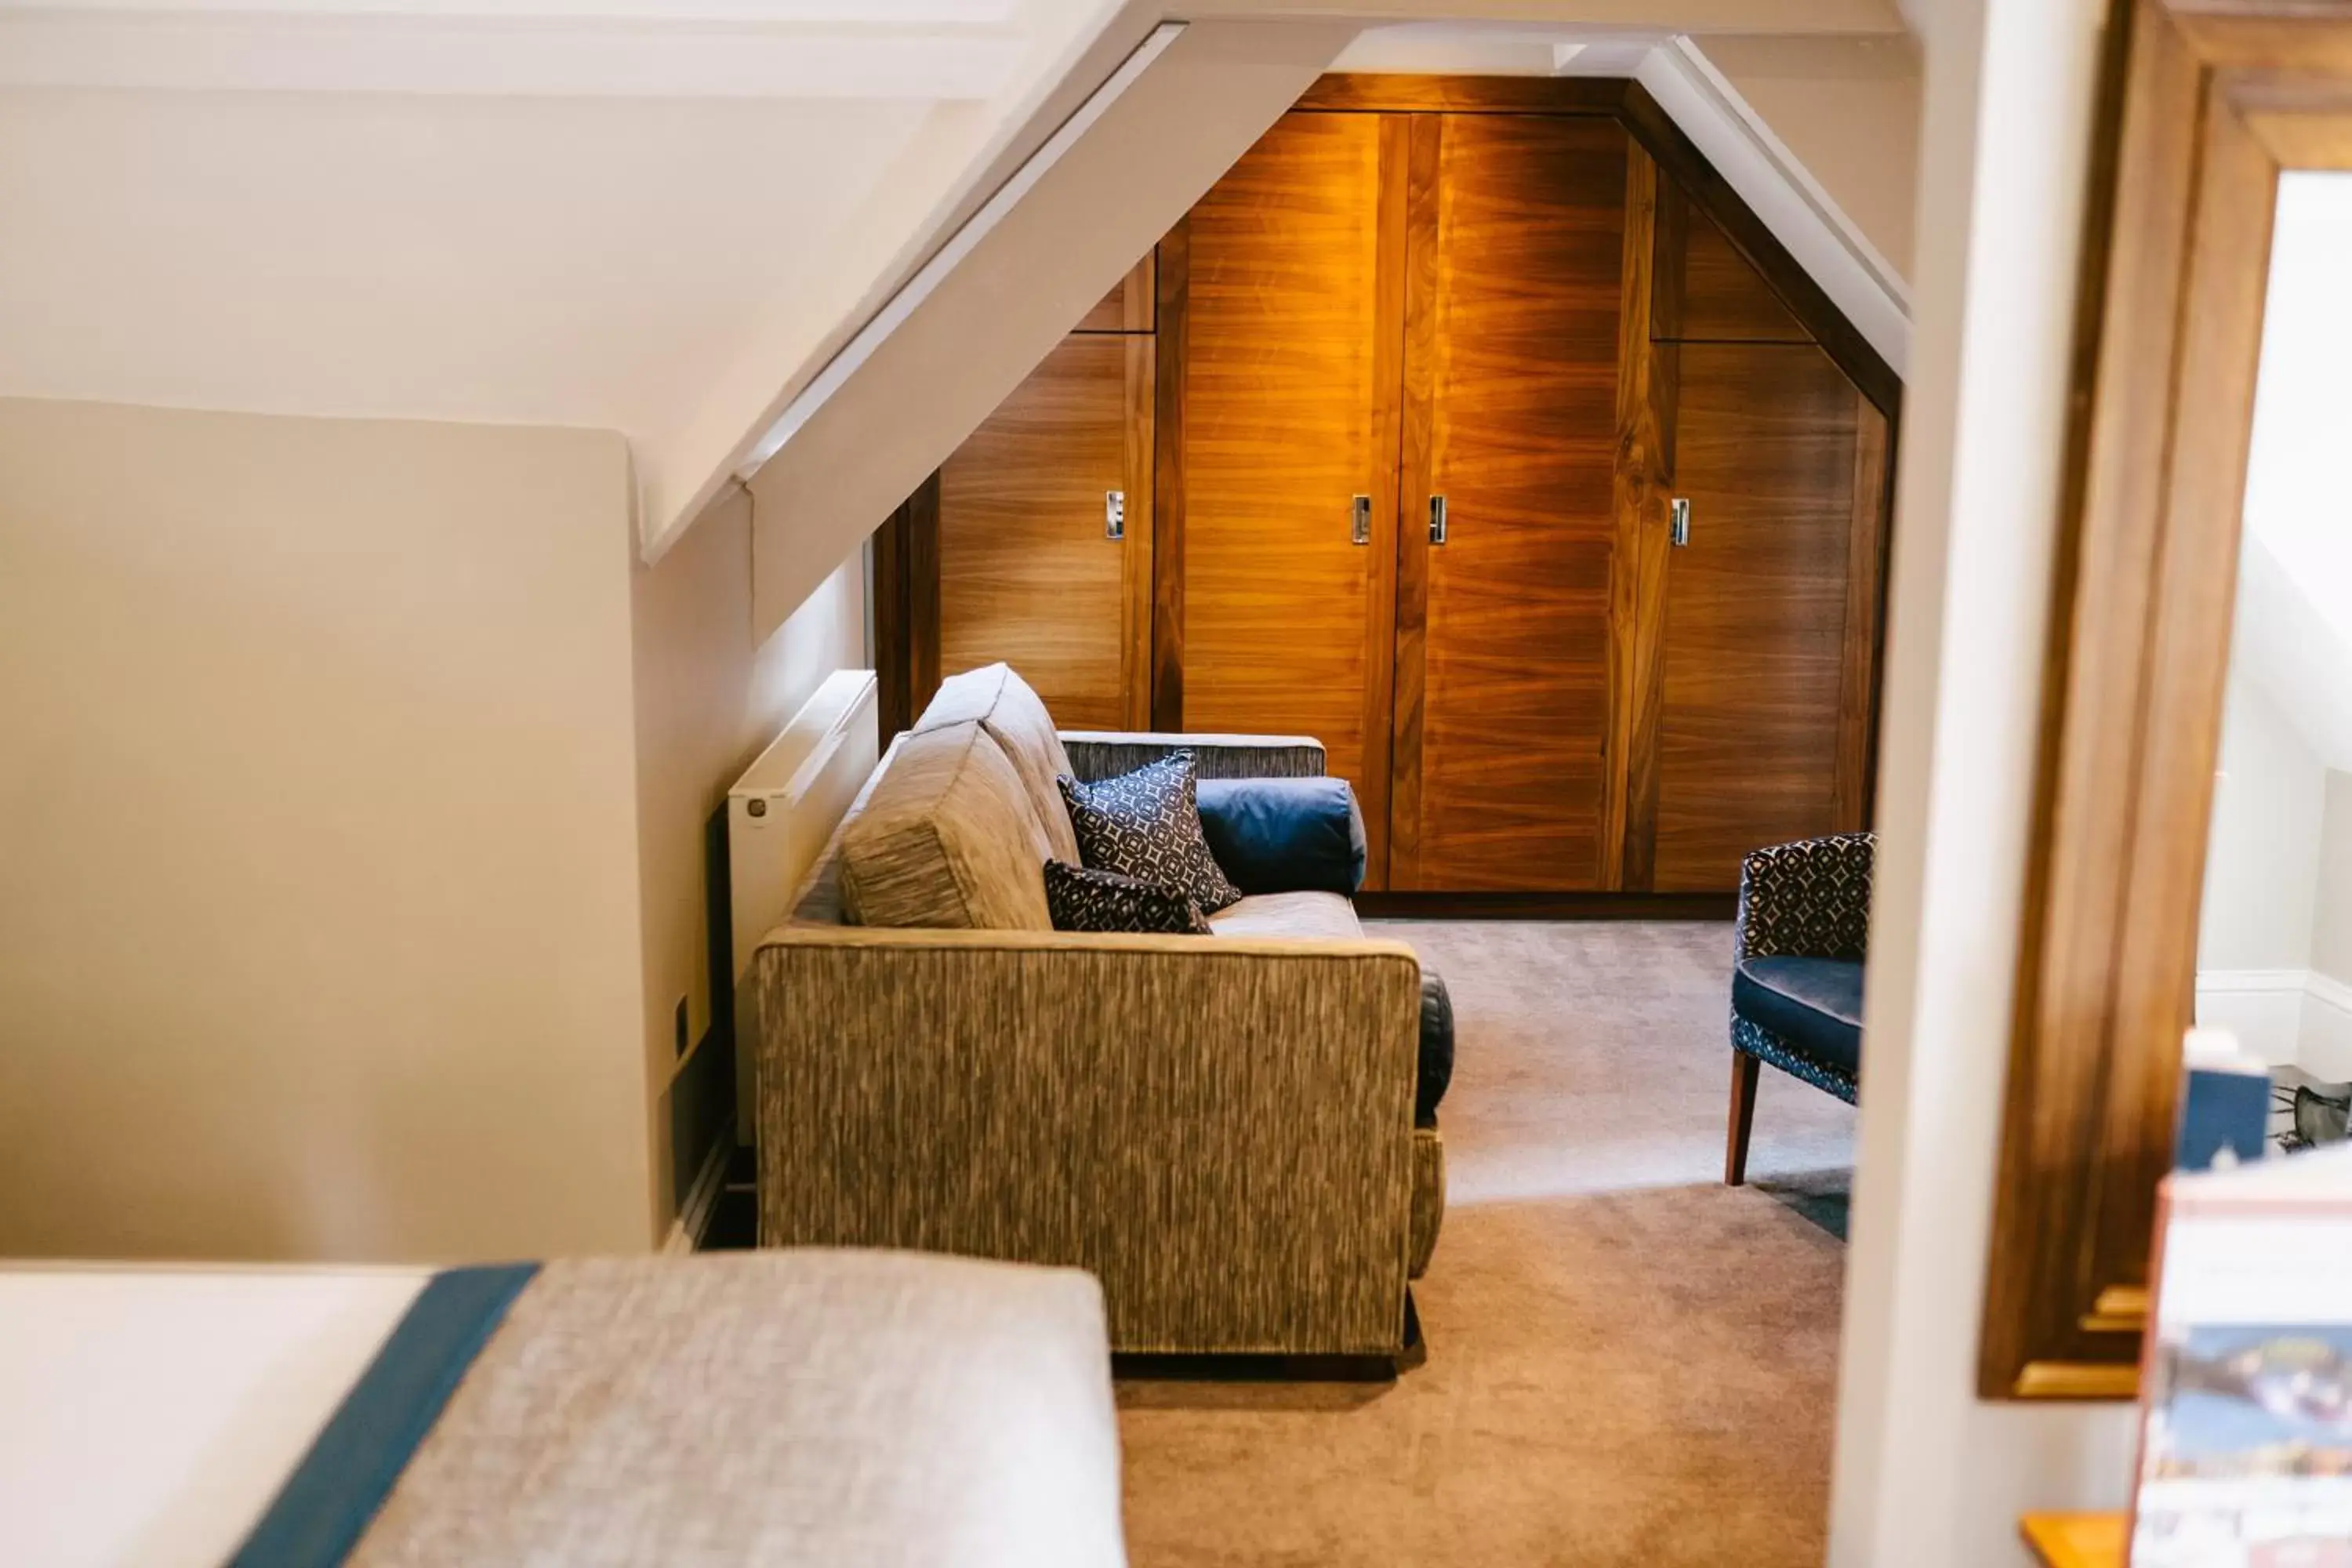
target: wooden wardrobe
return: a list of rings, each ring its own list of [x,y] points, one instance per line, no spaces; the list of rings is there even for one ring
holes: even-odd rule
[[[1331,78],[1281,120],[877,536],[877,632],[889,720],[905,723],[944,673],[1003,658],[1024,672],[1065,726],[1311,733],[1364,804],[1373,890],[1542,900],[1729,891],[1748,848],[1863,824],[1867,814],[1895,378],[1635,85],[1550,79]]]

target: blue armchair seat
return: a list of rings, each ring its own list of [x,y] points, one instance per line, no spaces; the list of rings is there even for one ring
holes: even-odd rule
[[[1833,835],[1758,850],[1743,860],[1731,994],[1732,1077],[1725,1169],[1727,1184],[1743,1182],[1759,1068],[1766,1063],[1851,1103],[1857,1100],[1864,1044],[1863,1007],[1874,839],[1868,832]]]
[[[1788,955],[1747,959],[1736,965],[1731,999],[1735,1015],[1761,1027],[1815,1061],[1851,1079],[1858,1079],[1861,1057],[1864,964],[1857,961]]]

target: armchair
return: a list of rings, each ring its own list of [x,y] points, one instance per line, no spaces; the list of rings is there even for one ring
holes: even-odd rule
[[[1827,836],[1760,849],[1748,855],[1742,863],[1735,945],[1730,1032],[1733,1053],[1724,1180],[1732,1186],[1743,1183],[1760,1064],[1768,1063],[1850,1103],[1856,1101],[1861,1064],[1863,1002],[1875,835],[1864,832]]]

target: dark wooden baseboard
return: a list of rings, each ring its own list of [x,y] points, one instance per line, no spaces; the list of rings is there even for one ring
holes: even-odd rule
[[[1736,915],[1736,893],[1564,892],[1360,892],[1353,899],[1360,915],[1376,918],[1589,921],[1656,921],[1730,920]]]

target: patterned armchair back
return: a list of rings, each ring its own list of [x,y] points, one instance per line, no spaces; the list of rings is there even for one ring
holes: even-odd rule
[[[1736,958],[1789,955],[1862,961],[1866,953],[1875,838],[1872,832],[1827,836],[1755,850],[1744,858],[1740,879]]]

